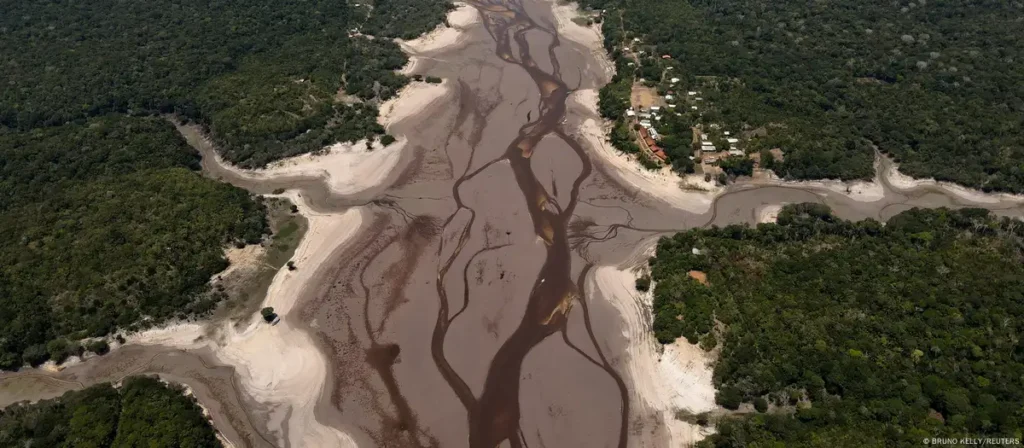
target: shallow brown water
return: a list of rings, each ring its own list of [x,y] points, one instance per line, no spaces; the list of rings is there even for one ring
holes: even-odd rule
[[[621,264],[659,235],[698,226],[754,222],[759,207],[786,202],[823,202],[844,218],[885,218],[914,206],[972,206],[932,186],[901,192],[886,185],[886,198],[867,204],[827,190],[793,186],[738,185],[721,195],[706,214],[685,213],[620,181],[619,175],[574,135],[580,123],[592,113],[566,104],[571,90],[596,88],[608,81],[591,49],[557,36],[548,1],[473,1],[484,19],[464,46],[423,59],[416,72],[448,78],[452,94],[426,112],[398,123],[391,131],[410,138],[402,162],[383,186],[352,196],[333,195],[319,179],[297,177],[257,182],[243,180],[212,163],[211,148],[203,148],[206,172],[256,192],[266,193],[278,188],[299,188],[314,209],[327,211],[361,206],[373,213],[358,236],[322,272],[318,287],[284,318],[314,335],[329,361],[332,376],[317,406],[316,419],[350,434],[360,446],[443,447],[664,446],[664,429],[654,416],[644,415],[630,400],[621,323],[614,308],[600,300],[587,300],[583,285],[594,266]],[[209,354],[152,347],[128,347],[54,375],[31,371],[0,376],[0,405],[19,399],[36,399],[133,373],[153,372],[190,385],[213,413],[217,427],[238,446],[264,446],[277,439],[266,430],[267,412],[235,386],[233,369],[211,364]],[[1024,215],[1021,204],[981,204],[1008,216]]]

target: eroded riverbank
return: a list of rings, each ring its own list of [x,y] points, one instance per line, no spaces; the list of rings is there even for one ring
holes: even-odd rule
[[[649,177],[613,160],[605,145],[593,97],[610,76],[600,39],[547,1],[472,2],[474,21],[461,9],[455,46],[421,46],[409,73],[444,78],[441,85],[419,87],[389,126],[400,142],[368,152],[358,144],[333,148],[329,155],[293,159],[258,173],[226,167],[194,129],[180,129],[203,154],[206,173],[263,195],[284,188],[310,222],[310,230],[296,254],[298,271],[280,271],[265,301],[284,317],[274,328],[256,321],[238,331],[191,324],[140,336],[134,344],[54,374],[30,371],[2,376],[5,389],[24,391],[8,399],[32,399],[133,373],[154,372],[189,385],[212,414],[217,428],[237,446],[662,446],[700,437],[667,420],[677,406],[707,406],[707,389],[692,401],[656,397],[676,376],[649,371],[660,362],[644,339],[649,306],[613,278],[643,263],[642,251],[660,235],[697,226],[757,222],[760,210],[785,202],[823,202],[844,218],[885,218],[914,206],[981,206],[1019,217],[1023,206],[1009,197],[977,202],[939,186],[892,184],[884,161],[879,165],[878,191],[859,196],[827,184],[741,183],[718,192],[684,190],[676,181]]]

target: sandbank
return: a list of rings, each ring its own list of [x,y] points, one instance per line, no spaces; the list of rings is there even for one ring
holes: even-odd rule
[[[613,175],[623,182],[633,186],[638,190],[664,201],[675,207],[694,213],[703,213],[709,210],[713,203],[713,198],[723,189],[706,183],[698,176],[688,176],[684,179],[667,168],[657,171],[651,171],[643,167],[632,157],[617,151],[606,139],[606,133],[600,120],[593,118],[597,113],[597,91],[593,89],[586,89],[573,92],[569,99],[570,107],[581,107],[588,113],[579,114],[586,117],[577,132],[587,141],[594,154],[609,166]]]
[[[689,343],[683,338],[662,348],[649,329],[648,321],[653,300],[653,293],[641,293],[635,289],[635,281],[639,274],[638,269],[625,269],[609,266],[595,268],[591,284],[599,291],[601,296],[619,310],[623,320],[623,335],[627,341],[625,370],[630,384],[631,402],[636,403],[638,415],[660,415],[667,428],[671,442],[665,446],[689,446],[710,434],[712,430],[679,420],[675,415],[678,410],[685,410],[693,414],[715,410],[712,357],[697,346]]]
[[[397,96],[381,104],[379,111],[378,122],[387,129],[392,125],[427,108],[440,99],[444,98],[449,91],[450,84],[448,80],[444,80],[440,83],[413,82],[402,88]]]
[[[1006,193],[987,193],[948,182],[937,181],[933,178],[920,179],[914,178],[900,172],[896,163],[890,163],[883,174],[887,183],[897,190],[910,190],[924,186],[933,186],[941,189],[964,200],[976,203],[994,204],[1006,201],[1011,202],[1024,202],[1024,195],[1017,195]]]
[[[450,11],[447,17],[448,25],[440,24],[432,31],[415,39],[410,40],[394,39],[397,44],[410,56],[410,61],[402,71],[405,75],[414,72],[417,59],[426,57],[441,50],[447,50],[455,48],[467,41],[466,29],[481,21],[479,13],[473,6],[460,2],[456,4],[456,8]]]
[[[779,212],[780,212],[784,204],[774,204],[761,207],[757,212],[757,223],[773,223],[777,222]]]
[[[831,179],[807,181],[792,181],[782,180],[773,174],[769,181],[754,182],[791,187],[804,187],[816,189],[825,189],[842,195],[853,200],[860,202],[875,202],[884,199],[885,195],[885,190],[882,184],[876,180],[870,182],[861,180],[855,181],[843,181],[835,179]]]
[[[297,298],[312,292],[307,289],[317,287],[311,281],[319,267],[357,232],[363,220],[362,211],[354,208],[344,212],[324,214],[313,212],[306,201],[294,190],[281,195],[292,201],[309,223],[309,229],[297,248],[293,260],[297,269],[282,268],[274,278],[261,307],[270,306],[283,318],[276,326],[263,322],[259,314],[252,316],[248,326],[240,331],[229,321],[212,330],[213,337],[202,337],[212,332],[207,323],[179,323],[134,334],[128,337],[129,343],[162,345],[180,348],[209,347],[219,361],[236,369],[240,384],[250,397],[277,410],[271,413],[278,416],[282,427],[287,427],[290,446],[355,446],[354,441],[342,432],[317,422],[313,413],[327,380],[327,361],[311,337],[287,318]]]

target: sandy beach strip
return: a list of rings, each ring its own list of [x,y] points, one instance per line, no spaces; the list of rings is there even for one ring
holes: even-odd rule
[[[570,107],[582,108],[588,113],[580,115],[590,116],[584,120],[577,132],[587,143],[593,154],[607,164],[617,179],[655,198],[662,200],[675,207],[694,213],[705,213],[710,209],[717,194],[721,192],[723,188],[713,186],[694,176],[681,177],[667,168],[653,172],[643,167],[633,158],[617,150],[607,141],[601,120],[593,118],[597,113],[597,91],[593,89],[586,89],[573,92],[569,99]]]
[[[404,74],[410,74],[414,72],[417,61],[421,58],[429,58],[431,54],[443,50],[451,50],[467,42],[466,29],[480,23],[481,19],[477,9],[465,3],[455,2],[456,8],[449,12],[447,19],[447,25],[441,24],[430,32],[412,40],[394,39],[409,57],[411,61],[400,71]]]
[[[635,281],[639,275],[638,269],[603,266],[595,269],[590,286],[597,289],[602,297],[618,309],[622,318],[623,335],[627,340],[625,371],[630,385],[631,401],[637,404],[636,415],[640,416],[659,415],[666,427],[671,442],[664,446],[688,446],[708,436],[712,431],[676,418],[675,413],[680,409],[694,414],[715,410],[712,359],[710,355],[694,344],[690,344],[683,338],[663,347],[654,338],[647,322],[654,294],[638,292],[635,288]]]
[[[776,204],[760,207],[757,211],[757,223],[777,223],[779,213],[784,205],[785,204]]]
[[[292,177],[322,178],[333,193],[339,195],[354,194],[377,186],[384,182],[398,163],[409,140],[407,136],[397,135],[397,141],[385,147],[378,142],[374,142],[368,146],[366,139],[351,143],[339,143],[332,145],[317,153],[310,153],[273,162],[263,169],[244,169],[231,164],[215,154],[215,162],[218,167],[240,178],[251,181],[270,180]],[[406,86],[395,97],[381,105],[378,122],[387,129],[394,124],[427,108],[450,93],[450,85],[447,81],[437,84],[414,82]]]
[[[937,187],[957,197],[967,201],[982,204],[994,204],[1002,202],[1009,202],[1024,203],[1024,195],[1018,195],[1006,193],[988,193],[956,184],[938,181],[932,178],[922,179],[913,178],[900,172],[897,164],[893,162],[884,171],[885,180],[896,190],[911,190],[924,186]]]
[[[398,95],[382,104],[379,108],[378,122],[386,129],[390,129],[392,125],[429,107],[439,100],[446,98],[451,91],[450,81],[443,79],[441,83],[412,82],[401,89]]]

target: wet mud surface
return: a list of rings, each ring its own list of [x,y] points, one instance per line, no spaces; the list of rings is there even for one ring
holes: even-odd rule
[[[841,217],[885,219],[911,207],[982,206],[1010,216],[1023,216],[1021,203],[972,204],[931,186],[901,192],[887,185],[884,199],[860,203],[833,191],[802,186],[737,185],[720,195],[705,214],[683,212],[627,183],[578,136],[579,125],[593,113],[569,105],[568,97],[576,89],[596,89],[608,80],[592,49],[558,35],[548,1],[472,1],[483,21],[469,32],[467,43],[454,50],[433,54],[416,64],[416,73],[446,78],[450,91],[442,103],[396,124],[390,131],[410,138],[401,161],[384,185],[352,196],[333,195],[321,179],[299,177],[256,182],[242,179],[210,162],[212,149],[203,150],[205,167],[209,174],[263,194],[279,188],[298,188],[314,210],[327,211],[361,206],[370,214],[358,235],[319,272],[315,284],[285,319],[311,333],[326,357],[331,375],[316,406],[315,419],[350,435],[360,447],[443,447],[664,446],[662,423],[636,410],[623,364],[628,358],[618,312],[603,299],[586,297],[584,285],[594,267],[636,262],[639,248],[668,233],[701,226],[756,222],[758,210],[767,205],[808,201],[826,203]],[[232,368],[216,365],[209,353],[153,347],[127,347],[53,375],[30,371],[0,376],[0,403],[54,396],[63,391],[136,373],[157,373],[192,387],[222,433],[239,446],[266,446],[278,443],[267,432],[268,411],[235,385]]]

